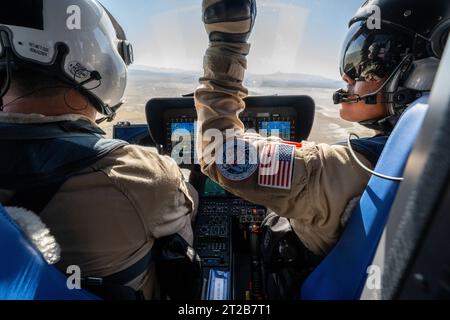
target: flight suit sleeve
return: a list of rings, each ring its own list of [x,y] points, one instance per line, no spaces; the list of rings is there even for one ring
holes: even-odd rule
[[[294,165],[291,188],[281,189],[260,186],[258,170],[242,181],[233,181],[224,176],[214,158],[203,156],[213,150],[220,150],[222,141],[206,138],[208,130],[212,129],[221,131],[232,130],[236,138],[250,142],[260,152],[267,144],[280,143],[280,139],[273,137],[266,138],[255,134],[244,133],[244,124],[239,120],[239,115],[245,108],[244,98],[249,94],[243,83],[247,61],[246,57],[249,52],[249,45],[244,43],[225,43],[215,42],[210,44],[204,59],[204,75],[200,80],[200,85],[195,94],[195,102],[199,120],[198,153],[202,171],[225,189],[238,196],[251,202],[267,207],[279,215],[290,219],[296,233],[307,247],[315,253],[323,255],[327,253],[337,240],[342,228],[341,219],[349,201],[361,194],[370,176],[357,165],[350,154],[350,150],[343,146],[334,146],[304,142],[302,147],[295,150],[292,161]],[[371,167],[368,161],[359,155],[366,166]]]

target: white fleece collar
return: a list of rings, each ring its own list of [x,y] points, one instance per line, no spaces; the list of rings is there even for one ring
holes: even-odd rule
[[[50,233],[50,231],[38,216],[32,212],[22,208],[8,207],[5,210],[22,230],[24,233],[42,255],[48,264],[55,264],[61,259],[61,249],[55,238]]]

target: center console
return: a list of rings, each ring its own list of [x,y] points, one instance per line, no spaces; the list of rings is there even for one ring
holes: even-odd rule
[[[197,119],[193,98],[164,98],[150,100],[146,106],[147,125],[134,125],[127,123],[119,123],[114,128],[114,136],[132,143],[155,147],[162,153],[176,158],[191,159],[180,166],[185,170],[189,169],[196,178],[190,181],[200,193],[199,209],[194,227],[194,247],[202,259],[203,271],[203,285],[202,300],[264,300],[264,280],[261,260],[259,255],[261,224],[267,214],[267,208],[250,203],[231,194],[202,174],[196,160],[195,147]],[[246,110],[239,116],[247,130],[254,130],[264,135],[277,135],[285,140],[300,142],[307,139],[312,127],[315,109],[313,100],[305,96],[270,96],[266,97],[251,97],[246,100]],[[190,150],[189,154],[178,153],[175,148],[182,142],[191,148],[183,148],[184,152]]]

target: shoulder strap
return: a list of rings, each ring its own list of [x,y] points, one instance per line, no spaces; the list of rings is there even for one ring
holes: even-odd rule
[[[135,279],[149,270],[154,263],[154,259],[153,250],[150,250],[149,253],[136,263],[128,268],[115,274],[105,277],[100,278],[94,277],[90,277],[82,279],[82,287],[87,290],[106,300],[143,300],[144,298],[142,290],[137,291],[125,285],[127,284]]]
[[[0,149],[7,150],[0,158],[0,189],[10,190],[39,189],[49,184],[54,184],[59,181],[66,180],[75,173],[85,169],[115,150],[127,145],[125,141],[106,139],[101,134],[102,130],[85,121],[73,121],[39,124],[20,124],[0,123]]]
[[[148,254],[139,261],[130,267],[124,270],[112,275],[102,278],[103,281],[107,283],[122,284],[120,285],[126,284],[137,278],[137,277],[141,275],[145,272],[148,271],[150,266],[154,264],[154,259],[152,250],[150,250]]]

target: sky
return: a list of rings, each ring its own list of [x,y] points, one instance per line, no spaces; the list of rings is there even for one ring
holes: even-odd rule
[[[339,79],[339,56],[350,19],[364,0],[257,0],[258,14],[253,33],[250,39],[252,47],[249,57],[249,72],[256,74],[295,73],[318,75],[334,79]],[[133,43],[135,54],[135,66],[146,66],[166,69],[201,70],[203,55],[207,45],[207,36],[201,20],[201,0],[100,0],[111,12],[125,29],[128,39]]]

